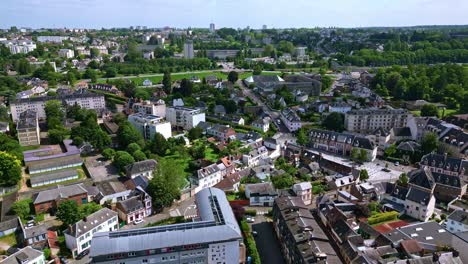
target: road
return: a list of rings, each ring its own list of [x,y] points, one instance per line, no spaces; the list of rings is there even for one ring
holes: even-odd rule
[[[282,255],[279,241],[278,241],[274,232],[272,222],[264,216],[257,214],[255,223],[251,224],[251,227],[253,231],[257,232],[257,235],[254,237],[256,242],[257,249],[259,253],[261,259],[261,263],[276,264],[284,264],[285,262]]]

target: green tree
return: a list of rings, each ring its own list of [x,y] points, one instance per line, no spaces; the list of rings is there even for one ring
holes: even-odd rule
[[[358,158],[360,162],[364,162],[368,160],[367,154],[366,150],[362,149],[361,149],[359,153],[359,158]]]
[[[85,217],[102,209],[102,206],[94,202],[89,202],[91,203],[84,204],[80,206],[79,207],[79,213],[81,217],[81,218]]]
[[[359,158],[359,150],[356,148],[352,148],[351,153],[350,155],[352,160],[357,161]]]
[[[291,187],[294,183],[294,179],[290,174],[286,173],[284,174],[271,177],[271,180],[273,184],[276,189],[286,189]]]
[[[229,79],[227,80],[234,84],[235,83],[236,83],[239,78],[239,76],[237,72],[236,71],[233,71],[229,72],[227,79]]]
[[[432,104],[426,104],[422,106],[421,111],[421,116],[433,116],[438,117],[438,107],[436,105]]]
[[[167,140],[165,139],[163,135],[159,133],[155,133],[155,134],[152,140],[151,140],[149,148],[150,148],[151,152],[156,154],[160,156],[164,156],[169,147]]]
[[[190,141],[193,141],[202,137],[203,135],[203,129],[199,127],[194,127],[188,131],[188,137]]]
[[[25,59],[22,59],[18,60],[18,73],[21,75],[26,75],[30,73],[31,73],[31,67],[29,62]]]
[[[104,76],[108,78],[116,77],[118,72],[117,73],[117,69],[113,67],[109,67],[105,70],[105,74]]]
[[[130,143],[127,147],[127,151],[128,153],[133,154],[135,152],[142,149],[141,148],[137,143]]]
[[[344,129],[344,118],[343,114],[336,112],[332,112],[325,118],[322,124],[326,129],[335,131],[340,132],[342,132]]]
[[[58,219],[63,222],[63,226],[67,226],[71,225],[75,223],[81,219],[81,216],[79,212],[79,207],[75,200],[65,200],[59,204],[56,215],[57,219]]]
[[[167,71],[165,72],[164,73],[162,82],[164,91],[166,94],[170,94],[172,92],[172,88],[171,73]]]
[[[368,173],[366,169],[362,169],[359,174],[359,178],[361,182],[362,181],[364,182],[368,180],[369,178],[369,177]]]
[[[100,53],[98,49],[96,48],[91,48],[90,51],[90,55],[92,58],[96,58],[98,57]]]
[[[21,164],[17,157],[3,151],[0,151],[0,186],[12,186],[18,183],[18,182],[21,178],[22,174],[21,168]]]
[[[0,151],[3,151],[8,153],[14,156],[19,160],[23,160],[23,153],[20,145],[19,142],[8,135],[3,133],[0,133]]]
[[[164,207],[168,207],[172,205],[173,201],[180,197],[180,191],[181,187],[185,184],[185,173],[183,168],[178,164],[176,160],[172,159],[164,159],[159,161],[159,165],[153,174],[153,177],[150,181],[148,187],[148,194],[152,197],[153,205],[156,208],[160,209]]]
[[[182,79],[179,90],[180,94],[185,97],[188,97],[192,95],[193,87],[193,86],[192,82],[185,78],[183,79]]]
[[[421,142],[421,147],[422,153],[423,155],[428,154],[438,149],[439,144],[437,135],[433,133],[427,133],[423,138]]]
[[[394,157],[395,153],[396,155],[397,149],[395,144],[391,144],[387,149],[385,149],[384,153],[386,157]]]
[[[134,143],[136,143],[141,146],[144,146],[144,141],[143,137],[140,132],[127,121],[125,121],[119,124],[119,128],[117,132],[117,138],[121,146],[121,147],[126,148],[129,144]]]
[[[102,153],[103,157],[107,159],[108,160],[112,160],[115,154],[115,150],[110,148],[107,148],[102,151]]]
[[[15,214],[19,216],[22,220],[25,220],[31,213],[31,211],[32,199],[23,199],[25,200],[20,200],[14,203],[11,208],[14,213]]]
[[[45,102],[44,108],[46,115],[47,122],[49,130],[50,129],[55,129],[62,126],[62,124],[64,117],[64,111],[62,107],[62,103],[60,101],[56,100],[50,100]]]
[[[113,163],[120,171],[124,171],[124,170],[126,166],[134,163],[135,161],[135,160],[128,152],[124,151],[117,151],[115,154],[114,158]]]
[[[64,139],[65,141],[67,134],[68,136],[68,130],[67,130],[64,128],[59,128],[55,129],[49,129],[48,134],[49,143],[52,144],[59,144],[63,142]]]
[[[92,83],[96,83],[97,81],[97,75],[96,70],[89,68],[87,70],[86,68],[85,74],[84,72],[83,78],[90,79]]]
[[[308,142],[308,140],[305,128],[302,128],[298,130],[297,137],[297,143],[299,143],[301,145],[306,145]]]
[[[398,181],[397,179],[397,184],[405,187],[408,185],[409,179],[407,174],[406,173],[402,173],[399,177]]]
[[[136,161],[142,161],[147,159],[146,155],[142,150],[138,150],[134,152],[133,153],[132,155]]]

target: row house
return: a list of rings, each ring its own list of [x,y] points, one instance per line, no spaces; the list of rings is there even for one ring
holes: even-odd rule
[[[252,150],[248,153],[242,155],[242,160],[243,162],[246,166],[251,168],[259,165],[261,159],[263,159],[267,158],[269,153],[268,152],[267,148],[265,146],[261,146]]]
[[[142,220],[146,217],[150,216],[152,213],[152,203],[151,198],[142,188],[138,186],[130,193],[128,198],[122,201],[117,202],[116,207],[120,220],[124,221],[128,224],[138,221]]]

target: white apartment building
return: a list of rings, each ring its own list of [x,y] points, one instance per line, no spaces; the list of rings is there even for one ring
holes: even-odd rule
[[[107,208],[104,208],[88,216],[72,225],[64,232],[65,236],[65,240],[67,248],[71,251],[74,258],[78,255],[83,251],[90,248],[92,239],[94,234],[98,232],[106,232],[118,230],[119,226],[117,213]]]
[[[58,51],[58,55],[61,57],[69,59],[69,58],[73,58],[75,56],[74,51],[75,50],[69,49],[61,49]]]
[[[265,146],[261,146],[251,151],[247,154],[245,154],[242,156],[242,160],[243,162],[246,166],[251,168],[252,167],[258,166],[261,159],[264,159],[268,157],[268,151],[266,147]]]
[[[107,47],[103,46],[91,46],[88,48],[92,49],[96,49],[98,50],[100,55],[106,55],[108,54],[108,50]]]
[[[104,95],[100,95],[92,93],[83,93],[81,94],[74,94],[62,96],[50,96],[34,97],[22,99],[18,99],[10,104],[10,108],[13,121],[16,122],[18,121],[20,113],[30,110],[37,112],[38,119],[45,119],[46,117],[44,108],[45,104],[48,100],[54,100],[65,101],[69,105],[74,105],[76,102],[81,108],[98,110],[105,109],[105,102]]]
[[[190,129],[197,126],[201,122],[205,122],[205,113],[198,109],[183,107],[177,106],[179,107],[170,107],[166,108],[166,120],[170,122],[173,127],[180,127],[186,130]]]
[[[400,109],[364,109],[360,110],[352,110],[346,113],[345,118],[345,129],[352,132],[365,133],[371,132],[381,127],[385,129],[389,130],[395,127],[396,128],[406,127],[408,118],[410,115],[406,110]]]
[[[408,191],[405,202],[405,214],[410,216],[421,221],[428,221],[434,212],[436,200],[431,190],[427,190],[422,188],[411,187]]]
[[[33,41],[29,40],[8,40],[0,42],[3,44],[9,49],[12,54],[25,54],[30,52],[36,49],[36,45]]]
[[[263,182],[265,183],[247,184],[245,186],[245,195],[250,201],[250,206],[273,206],[275,199],[279,196],[271,182]]]
[[[90,56],[90,50],[83,46],[80,46],[76,47],[76,49],[78,53],[78,55]]]
[[[1,263],[4,264],[19,264],[17,263],[24,264],[44,264],[46,263],[44,255],[42,251],[34,249],[30,245],[19,250],[7,257],[3,259],[2,259]]]
[[[468,231],[468,212],[461,210],[457,210],[448,216],[448,218],[446,222],[447,228],[450,232],[455,233],[464,232]]]
[[[138,102],[133,103],[132,108],[133,112],[138,113],[146,114],[149,115],[153,115],[163,117],[167,116],[166,115],[166,105],[164,101],[160,99],[159,101],[153,102],[149,100]]]
[[[152,115],[148,115],[140,113],[136,113],[138,114],[133,114],[128,116],[128,120],[136,129],[140,131],[140,132],[146,140],[152,139],[156,133],[160,133],[167,139],[172,136],[171,123],[167,122],[163,117]]]
[[[295,111],[289,108],[287,108],[283,110],[282,109],[280,117],[284,124],[290,132],[293,132],[299,130],[301,127],[301,122],[300,118],[295,112]]]
[[[252,127],[259,129],[263,132],[267,132],[269,129],[270,125],[270,121],[264,118],[260,118],[262,119],[258,119],[252,122]]]
[[[305,205],[310,205],[312,202],[312,186],[310,182],[302,182],[293,185],[293,190],[296,195],[297,196],[301,198]]]
[[[207,166],[198,170],[197,172],[198,182],[198,191],[202,189],[212,187],[221,181],[223,178],[222,172],[217,164],[214,164]]]

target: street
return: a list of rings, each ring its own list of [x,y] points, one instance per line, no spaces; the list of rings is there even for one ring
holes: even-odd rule
[[[257,232],[257,235],[254,237],[256,242],[257,248],[261,259],[261,263],[276,264],[284,264],[285,262],[282,255],[279,241],[278,241],[274,232],[272,222],[266,217],[262,215],[257,215],[255,218],[255,223],[251,224],[251,227],[253,231]]]

